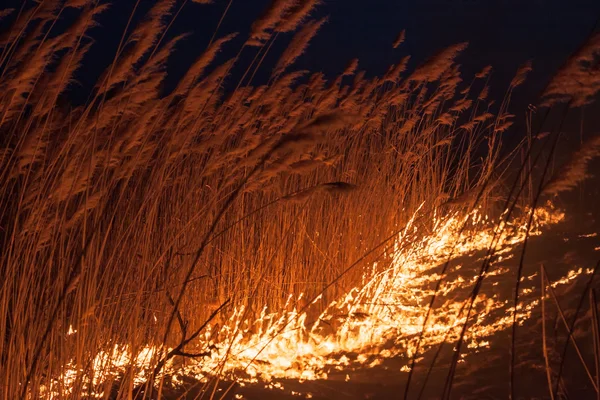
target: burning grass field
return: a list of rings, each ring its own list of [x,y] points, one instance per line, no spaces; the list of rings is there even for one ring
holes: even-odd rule
[[[174,362],[164,367],[170,389],[185,388],[191,379],[196,382],[196,391],[211,390],[203,385],[217,372],[227,382],[236,382],[238,388],[262,386],[268,389],[303,397],[310,393],[287,389],[285,382],[326,381],[331,375],[347,383],[356,372],[368,376],[367,371],[391,362],[401,365],[391,369],[397,374],[408,370],[411,357],[415,354],[420,331],[425,327],[421,345],[424,352],[445,342],[456,341],[464,321],[464,296],[477,278],[474,268],[492,238],[494,224],[474,212],[470,217],[476,231],[460,235],[459,228],[463,223],[454,216],[438,222],[435,235],[420,237],[411,224],[398,237],[389,266],[385,268],[375,265],[365,275],[360,285],[338,300],[333,302],[317,317],[310,318],[310,308],[319,298],[313,299],[304,310],[290,306],[296,303],[290,296],[284,309],[271,312],[265,308],[258,317],[248,318],[243,307],[233,310],[230,323],[219,327],[216,336],[211,325],[206,327],[195,352],[203,354],[199,360]],[[466,335],[466,350],[463,356],[489,346],[494,334],[511,326],[513,308],[506,306],[510,300],[505,294],[514,277],[506,278],[510,271],[504,266],[513,258],[515,246],[524,240],[524,228],[514,224],[498,246],[498,261],[494,271],[487,274],[489,287],[475,298],[476,317]],[[91,393],[101,389],[107,374],[122,379],[128,365],[135,364],[137,368],[136,382],[141,385],[147,378],[146,373],[158,348],[145,348],[134,356],[129,348],[116,346],[111,351],[97,355],[95,365],[106,365],[97,377],[90,377]],[[524,278],[531,283],[523,290],[526,300],[519,304],[519,325],[528,319],[539,304],[539,296],[531,295],[538,280],[535,273]],[[436,268],[449,259],[455,261],[444,285],[439,290],[439,299],[429,320],[425,322],[427,305],[434,293],[435,283],[441,278]],[[532,236],[541,235],[542,231],[562,222],[565,215],[550,208],[539,211]],[[592,274],[592,269],[578,269],[569,272],[559,280],[550,284],[553,289],[568,284],[582,276]],[[70,378],[77,375],[74,368],[65,374],[61,385],[71,387]],[[231,391],[232,387],[216,387],[218,392]]]
[[[164,89],[168,64],[184,37],[167,34],[181,12],[200,12],[206,1],[155,1],[141,17],[137,2],[111,63],[97,79],[83,105],[69,100],[93,43],[95,21],[109,4],[84,0],[47,0],[0,12],[7,26],[0,37],[0,163],[0,239],[2,243],[0,297],[0,399],[252,398],[283,397],[319,396],[313,385],[338,381],[340,394],[368,371],[383,371],[405,383],[393,389],[396,397],[418,396],[420,388],[441,390],[430,398],[450,398],[453,389],[467,381],[460,370],[499,337],[507,337],[504,387],[515,394],[520,330],[555,299],[554,291],[577,282],[575,297],[594,293],[594,264],[552,272],[531,271],[524,259],[529,244],[562,224],[566,213],[552,201],[588,177],[588,163],[600,153],[599,139],[593,136],[557,170],[550,169],[560,139],[562,122],[548,129],[543,112],[561,115],[591,102],[600,87],[596,61],[600,46],[600,35],[591,35],[543,91],[539,114],[532,105],[522,142],[512,149],[502,145],[502,138],[516,117],[509,112],[510,100],[532,68],[528,62],[517,71],[499,105],[488,99],[492,67],[483,67],[477,75],[463,78],[456,60],[468,44],[451,45],[416,67],[402,51],[404,32],[389,40],[399,59],[383,76],[368,77],[356,59],[334,78],[292,68],[326,20],[310,19],[318,1],[275,0],[253,24],[249,33],[216,35],[171,89]],[[544,324],[542,369],[548,381],[537,390],[555,399],[567,392],[559,343],[547,343]],[[573,331],[582,303],[563,321],[567,342],[576,347]],[[275,41],[288,43],[275,66],[262,64]],[[598,368],[587,367],[586,383],[598,389]],[[268,82],[255,83],[257,70],[272,68]],[[239,77],[233,73],[244,54],[252,54]],[[568,365],[592,365],[586,355]],[[594,306],[585,315],[597,326]],[[599,335],[596,328],[587,336],[597,345]],[[337,398],[336,393],[320,394],[321,398]]]

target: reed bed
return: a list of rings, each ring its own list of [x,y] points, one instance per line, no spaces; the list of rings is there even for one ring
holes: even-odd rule
[[[150,345],[193,348],[195,336],[206,324],[226,321],[232,306],[245,306],[250,317],[266,307],[275,311],[285,306],[290,295],[313,298],[336,279],[320,300],[325,306],[354,286],[367,262],[340,277],[341,272],[408,221],[417,209],[467,209],[481,190],[484,206],[495,194],[503,132],[513,123],[508,110],[511,91],[521,84],[529,68],[520,69],[500,107],[487,100],[490,67],[464,81],[456,59],[467,45],[460,44],[444,49],[419,66],[409,68],[409,56],[402,56],[403,31],[391,44],[400,55],[385,75],[368,78],[355,59],[335,78],[292,68],[325,21],[310,18],[318,1],[275,0],[246,34],[230,33],[212,40],[170,92],[163,89],[167,65],[183,38],[164,35],[180,6],[199,13],[204,6],[162,0],[125,29],[112,63],[97,80],[84,105],[73,104],[69,98],[93,45],[88,33],[108,4],[84,0],[47,0],[0,13],[11,25],[0,35],[0,222],[1,257],[0,318],[0,398],[5,399],[49,397],[44,391],[70,361],[81,368],[73,379],[75,396],[83,398],[86,377],[101,366],[92,364],[95,355],[120,343],[136,351]],[[267,83],[254,85],[252,78],[275,40],[288,42]],[[230,74],[242,51],[256,56],[241,78]],[[116,397],[132,398],[134,382],[126,376],[119,381]],[[64,12],[78,14],[70,25],[58,24]],[[238,55],[217,64],[215,59],[237,51]],[[154,366],[160,366],[164,355],[155,356]],[[247,38],[238,46],[235,36]]]

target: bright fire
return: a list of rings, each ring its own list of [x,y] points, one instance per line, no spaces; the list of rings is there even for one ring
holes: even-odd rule
[[[205,381],[218,375],[241,382],[263,382],[269,387],[281,388],[281,384],[272,380],[279,378],[305,380],[326,379],[331,370],[351,370],[355,366],[371,367],[381,364],[384,358],[404,357],[406,364],[402,369],[406,371],[423,325],[428,305],[434,293],[435,282],[443,278],[433,310],[426,325],[420,352],[448,340],[456,340],[465,317],[462,308],[470,289],[477,278],[478,268],[460,268],[459,257],[481,257],[492,241],[494,232],[501,232],[496,259],[486,276],[487,294],[482,290],[476,300],[465,340],[466,347],[471,350],[489,346],[492,334],[511,326],[513,309],[510,301],[492,290],[510,270],[502,266],[512,249],[524,240],[527,226],[521,221],[501,225],[475,211],[466,217],[452,216],[435,216],[434,230],[427,234],[420,233],[416,215],[396,240],[391,264],[374,266],[363,276],[362,282],[343,297],[330,304],[319,317],[309,321],[309,313],[292,307],[297,301],[290,297],[286,308],[273,313],[264,308],[259,318],[245,320],[243,307],[235,309],[228,325],[217,328],[209,325],[198,345],[198,351],[211,351],[205,358],[187,359],[183,366],[171,363],[163,369],[177,383],[184,375]],[[87,377],[89,388],[98,389],[98,396],[103,396],[101,383],[110,375],[114,377],[135,370],[135,383],[143,383],[149,376],[158,348],[145,348],[134,356],[128,347],[115,346],[112,352],[98,354],[93,367],[94,377]],[[543,228],[561,221],[564,215],[549,204],[537,210],[530,236],[540,235]],[[520,322],[528,318],[539,303],[539,296],[526,296],[534,290],[525,286],[518,314]],[[62,377],[50,391],[56,393],[57,387],[68,389],[81,372],[73,365],[68,365]],[[579,269],[553,284],[565,284],[588,271]],[[445,278],[440,275],[441,267],[450,257],[454,260]],[[472,228],[460,230],[466,222]],[[531,281],[535,275],[522,278]],[[504,277],[507,282],[515,277]]]

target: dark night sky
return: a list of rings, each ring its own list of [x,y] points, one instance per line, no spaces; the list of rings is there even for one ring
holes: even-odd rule
[[[600,0],[329,0],[324,0],[314,17],[328,16],[329,20],[304,56],[296,62],[296,68],[325,72],[329,77],[341,71],[351,58],[359,57],[361,69],[367,69],[368,75],[380,74],[406,54],[410,54],[413,67],[437,50],[456,42],[469,41],[471,46],[460,58],[465,74],[473,74],[489,63],[494,66],[492,96],[500,98],[518,66],[529,59],[533,59],[534,73],[516,102],[535,103],[535,97],[546,81],[571,52],[585,39],[600,16]],[[189,1],[170,33],[174,35],[184,32],[193,33],[178,48],[177,54],[172,57],[169,69],[170,78],[175,80],[206,46],[227,4],[228,0],[215,0],[213,5],[195,4]],[[131,0],[115,0],[110,10],[100,17],[100,26],[90,34],[97,42],[79,79],[84,87],[95,79],[102,69],[110,62],[135,1]],[[245,38],[251,23],[269,5],[269,0],[234,0],[217,36],[236,31],[241,33],[236,40],[228,44],[223,59],[234,55]],[[264,65],[263,75],[258,74],[256,84],[265,78],[291,35],[279,38]],[[401,47],[395,50],[390,46],[401,29],[406,29],[407,39]],[[247,65],[255,50],[244,51],[239,67]],[[153,1],[141,0],[141,10],[148,9]],[[20,4],[20,0],[4,0],[9,7]]]

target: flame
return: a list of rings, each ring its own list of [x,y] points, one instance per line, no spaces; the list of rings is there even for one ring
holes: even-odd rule
[[[315,319],[311,320],[306,309],[298,310],[290,305],[299,304],[290,296],[284,311],[271,312],[265,307],[257,318],[248,319],[243,306],[235,308],[227,326],[208,326],[198,345],[198,349],[212,349],[205,358],[188,362],[183,366],[166,365],[164,369],[176,384],[185,375],[204,381],[219,375],[244,383],[263,381],[270,388],[283,388],[275,379],[286,378],[300,381],[326,379],[331,371],[347,371],[356,366],[374,367],[387,358],[405,357],[407,361],[414,355],[419,335],[423,327],[428,306],[433,296],[436,282],[442,279],[434,308],[423,331],[421,349],[426,349],[448,340],[457,340],[466,317],[462,311],[465,300],[455,293],[471,288],[477,277],[477,272],[469,271],[461,265],[454,265],[446,278],[440,275],[441,265],[462,256],[473,256],[489,247],[496,233],[498,240],[497,257],[486,276],[495,278],[491,286],[498,286],[499,278],[510,271],[500,264],[511,256],[509,252],[526,238],[526,220],[496,223],[476,209],[468,216],[450,215],[434,215],[434,227],[428,235],[420,231],[416,214],[395,241],[390,264],[384,267],[376,264],[364,275],[360,284],[338,300],[333,302]],[[491,335],[512,325],[514,307],[509,307],[509,300],[500,298],[498,294],[487,295],[480,293],[476,299],[465,342],[472,351],[490,346]],[[159,348],[147,347],[133,354],[129,347],[115,346],[112,351],[97,354],[90,383],[95,387],[110,376],[116,376],[134,368],[135,383],[145,382]],[[562,221],[565,215],[550,204],[535,210],[530,236],[541,235],[542,228]],[[526,298],[534,289],[525,287],[522,293],[525,298],[517,307],[519,324],[524,322],[539,304],[538,298]],[[69,389],[78,375],[77,367],[71,363],[56,382]],[[591,271],[578,268],[554,283],[554,287],[571,282],[580,275]],[[531,281],[535,274],[522,279]],[[461,229],[468,223],[472,229]],[[405,364],[400,371],[409,371]]]

